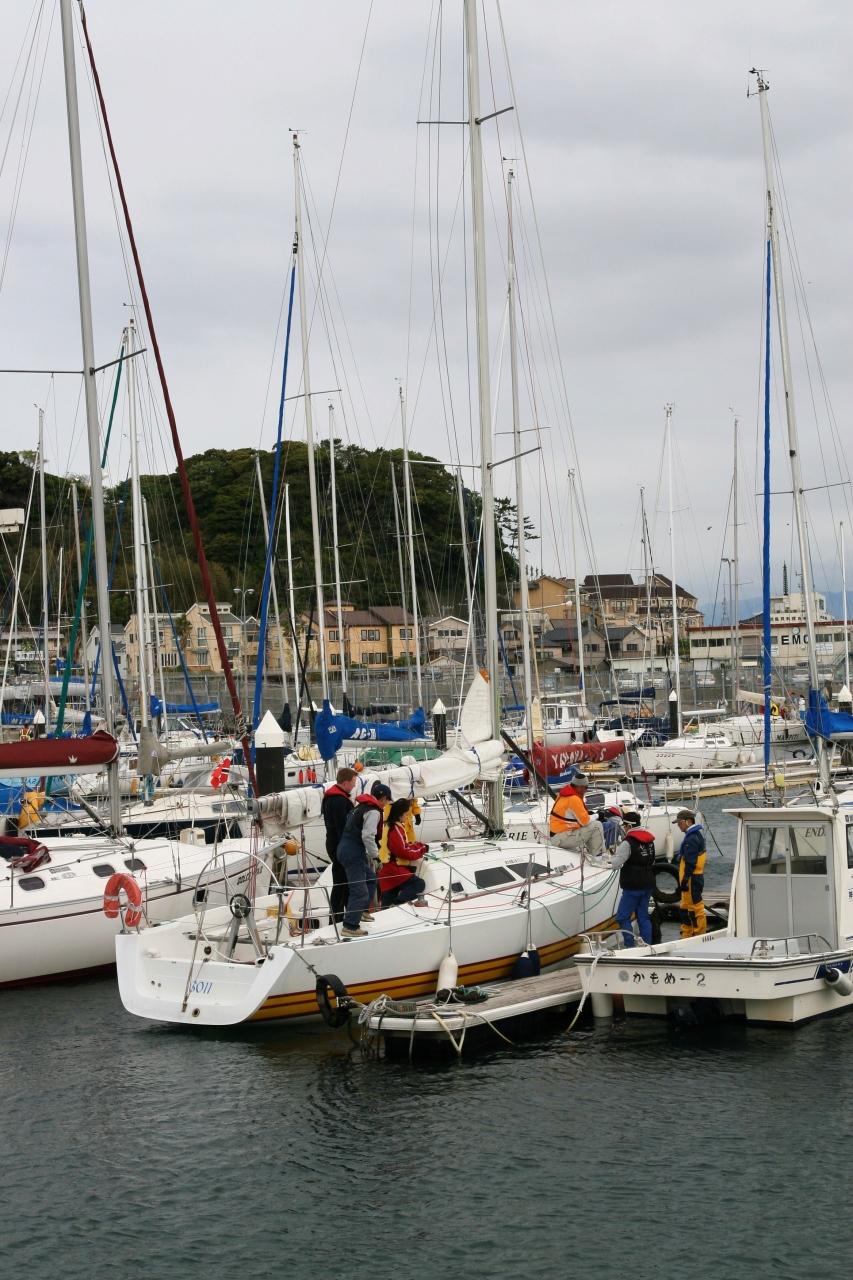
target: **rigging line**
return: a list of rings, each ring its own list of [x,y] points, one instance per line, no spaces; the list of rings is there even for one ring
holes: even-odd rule
[[[415,156],[412,186],[412,213],[411,217],[409,279],[405,367],[405,381],[408,388],[409,382],[414,296],[414,272],[418,174],[420,150],[420,130],[415,128]],[[433,15],[435,11],[435,0],[432,2],[427,28],[428,34],[425,48],[418,101],[418,114],[420,117],[429,58],[429,33],[432,29]]]
[[[22,56],[27,45],[27,37],[37,10],[39,10],[39,16],[37,21],[41,21],[41,16],[44,6],[45,0],[35,0],[27,21],[4,99],[0,111],[0,123],[2,123],[16,79]],[[30,40],[30,50],[32,47],[32,40]],[[0,166],[0,172],[2,172],[2,166]]]
[[[33,13],[37,7],[39,12],[33,32],[16,97],[14,110],[9,125],[8,135],[0,163],[0,176],[4,173],[6,161],[11,144],[16,120],[23,96],[25,86],[29,83],[31,88],[32,80],[28,75],[30,62],[37,47],[40,29],[44,13],[44,0],[37,0]],[[24,40],[20,48],[4,102],[0,120],[5,112],[15,79],[17,70],[26,41],[26,36],[32,17],[32,11],[25,31]]]
[[[13,191],[13,205],[8,225],[2,265],[0,269],[0,290],[4,284],[12,239],[23,188],[23,181],[30,150],[38,105],[40,98],[51,34],[56,11],[56,3],[54,3],[44,45],[37,85],[33,76],[30,85],[22,130],[21,146]],[[33,101],[33,91],[35,87],[35,96]],[[30,113],[30,102],[32,102],[32,110]]]
[[[181,486],[194,541],[219,653],[237,723],[238,733],[242,740],[245,762],[252,791],[256,790],[254,768],[250,753],[246,726],[217,611],[213,588],[178,432],[177,425],[154,326],[152,314],[116,155],[87,25],[84,6],[80,3],[80,15],[85,41],[123,211],[146,317],[150,344],[154,354],[178,464]]]
[[[362,67],[367,40],[374,4],[374,0],[370,0],[368,12],[363,34],[344,135],[326,231],[323,241],[323,252],[319,267],[318,284],[322,278],[341,179]],[[310,340],[318,300],[316,293],[308,325],[308,339]],[[305,191],[305,183],[303,179],[302,186]]]

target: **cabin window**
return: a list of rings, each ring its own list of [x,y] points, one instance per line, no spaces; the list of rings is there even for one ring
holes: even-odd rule
[[[597,792],[587,792],[584,802],[588,811],[591,812],[605,806],[606,801],[604,792],[599,791]]]
[[[17,884],[20,889],[29,891],[39,889],[45,887],[45,881],[40,876],[31,876],[20,879]]]
[[[132,857],[124,860],[124,864],[127,869],[131,871],[142,871],[146,870],[146,864],[140,859],[136,857]]]
[[[114,873],[115,869],[111,864],[95,864],[92,868],[94,874],[99,877],[106,878],[110,876]]]
[[[827,876],[826,841],[827,827],[819,823],[815,825],[798,825],[790,829],[791,859],[791,873],[795,875],[812,875]]]
[[[748,826],[748,845],[752,875],[767,874],[785,875],[786,871],[786,852],[784,834],[785,829],[778,829],[774,827],[758,827]]]
[[[847,854],[847,861],[848,869],[853,870],[853,824],[848,824],[846,828]]]
[[[509,883],[514,883],[514,876],[504,867],[488,867],[476,871],[474,876],[476,885],[480,889],[486,889]]]

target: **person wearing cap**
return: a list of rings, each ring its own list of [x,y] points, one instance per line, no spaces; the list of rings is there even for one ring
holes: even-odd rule
[[[641,826],[640,814],[633,812],[625,812],[624,819],[626,830],[624,839],[612,855],[611,866],[620,871],[620,887],[622,891],[616,914],[617,923],[622,932],[624,947],[634,947],[635,940],[631,918],[636,917],[639,933],[645,945],[651,945],[653,933],[650,915],[650,903],[655,884],[654,868],[656,856],[653,834]]]
[[[581,852],[587,856],[597,857],[605,851],[601,823],[593,822],[585,803],[588,777],[580,771],[576,771],[570,783],[560,790],[549,817],[549,831],[551,843],[561,849]]]
[[[377,880],[375,865],[379,855],[379,842],[382,836],[384,804],[393,797],[390,788],[378,781],[373,784],[370,792],[358,796],[355,806],[347,818],[337,852],[338,860],[346,872],[348,885],[348,896],[341,932],[343,938],[357,938],[367,936],[367,931],[361,928],[362,921],[372,921],[373,917],[368,910],[375,893]]]
[[[683,838],[679,853],[678,871],[681,896],[681,937],[686,938],[702,934],[708,929],[703,897],[705,864],[707,856],[706,845],[702,824],[697,822],[693,811],[683,809],[678,814],[673,824],[681,830]]]

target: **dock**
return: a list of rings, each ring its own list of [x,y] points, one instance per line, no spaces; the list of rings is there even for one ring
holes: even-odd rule
[[[371,1006],[362,1024],[364,1043],[377,1051],[383,1045],[386,1057],[412,1057],[425,1054],[461,1056],[465,1049],[513,1045],[515,1036],[535,1034],[568,1023],[584,992],[577,968],[573,966],[525,978],[487,984],[481,989],[488,993],[486,998],[475,1003],[444,1002],[432,997],[405,1002],[382,998]]]

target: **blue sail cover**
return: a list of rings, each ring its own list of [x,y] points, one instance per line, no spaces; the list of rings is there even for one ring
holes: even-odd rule
[[[197,714],[214,714],[221,710],[220,705],[216,700],[207,703],[187,704],[180,704],[167,702],[165,706],[166,714],[175,715],[192,713]],[[162,715],[164,708],[162,700],[154,695],[150,695],[150,716],[155,717]]]
[[[853,715],[845,712],[834,712],[830,710],[824,697],[818,690],[810,689],[809,694],[808,707],[804,718],[806,729],[810,736],[823,738],[829,741],[843,741],[853,739]]]
[[[422,740],[425,736],[425,711],[419,707],[410,718],[404,721],[382,722],[365,722],[332,711],[329,701],[324,699],[322,710],[315,717],[315,729],[317,744],[323,759],[328,761],[336,754],[344,741],[387,742],[404,742]]]

